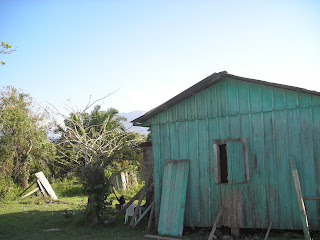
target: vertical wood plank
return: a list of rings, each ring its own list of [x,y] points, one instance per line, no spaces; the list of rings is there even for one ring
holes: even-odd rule
[[[169,130],[170,146],[170,159],[179,159],[179,143],[177,127],[177,123],[169,123],[168,126],[169,126]]]
[[[261,85],[261,90],[262,110],[265,111],[272,111],[274,107],[273,104],[273,88],[269,86]]]
[[[209,166],[209,148],[208,141],[209,143],[208,136],[208,123],[207,119],[198,121],[199,135],[199,177],[200,199],[200,207],[201,223],[200,221],[201,226],[211,226],[211,211],[209,211],[210,207],[210,189]]]
[[[278,211],[279,213],[278,186],[277,171],[277,167],[274,150],[275,146],[273,134],[274,134],[273,117],[273,112],[266,112],[263,114],[264,120],[263,118],[264,126],[264,136],[265,148],[264,153],[265,155],[266,183],[267,207],[268,205],[267,217],[267,221],[272,221],[275,228],[280,228],[279,221],[279,216]]]
[[[238,85],[239,93],[238,91],[239,97],[239,108],[240,114],[248,114],[250,111],[250,104],[249,97],[250,99],[249,88],[249,83],[241,81],[240,82],[239,80]]]
[[[314,162],[316,177],[316,181],[317,183],[315,187],[316,193],[315,191],[316,196],[320,196],[320,120],[319,122],[320,116],[320,107],[312,107],[312,112],[313,132],[313,138],[314,146],[313,144],[314,150]],[[317,213],[317,223],[315,223],[319,228],[320,224],[320,213],[318,210]]]
[[[299,92],[298,95],[298,104],[299,108],[305,107],[309,107],[311,104],[311,95],[306,93]]]
[[[255,213],[255,217],[256,227],[261,228],[266,228],[268,223],[266,220],[266,213],[267,213],[266,209],[267,205],[266,198],[265,166],[264,151],[265,147],[264,146],[264,136],[263,113],[257,113],[255,114],[251,114],[252,139],[252,148],[255,150],[252,152],[253,170],[254,193]]]
[[[227,98],[228,116],[237,115],[239,112],[238,93],[238,80],[228,79],[226,80]]]
[[[189,169],[189,160],[167,160],[165,166],[162,194],[161,209],[160,213],[158,230],[159,234],[163,235],[178,236],[182,236],[185,205],[187,185]]]
[[[288,110],[286,111],[287,115],[287,120],[288,124],[287,125],[288,131],[287,129],[288,135],[288,159],[289,157],[293,157],[296,159],[300,159],[301,161],[301,150],[300,135],[300,131],[298,109],[291,109],[293,110]],[[292,208],[291,213],[292,224],[294,228],[299,229],[301,225],[300,219],[299,212],[295,211],[295,209],[299,207],[298,206],[295,200],[296,196],[294,184],[294,182],[290,181],[288,183],[288,187],[290,187],[291,195],[291,204]],[[289,168],[288,176],[292,174]]]
[[[226,81],[222,80],[217,83],[217,94],[218,102],[217,100],[218,106],[218,116],[226,116],[228,112],[227,107],[227,96],[226,85]]]
[[[186,100],[187,116],[187,120],[195,120],[197,117],[196,103],[196,99],[195,96],[192,96],[187,99]]]
[[[285,91],[286,90],[282,89],[274,87],[274,95],[273,93],[274,99],[274,109],[277,110],[284,110],[286,108]]]
[[[160,151],[160,130],[159,125],[153,125],[151,126],[152,140],[153,144],[152,145],[153,149],[154,165],[154,171],[153,175],[154,187],[155,208],[155,220],[157,221],[159,217],[160,208],[161,194],[161,179],[162,181],[161,167],[160,162],[161,164]]]
[[[290,190],[286,184],[282,184],[288,182],[289,179],[288,172],[289,167],[287,159],[287,148],[286,144],[287,138],[287,128],[286,115],[285,111],[274,111],[274,134],[275,154],[277,174],[278,178],[277,177],[278,182],[279,218],[279,225],[283,228],[291,229],[291,206],[287,204],[291,202],[291,197]]]
[[[317,191],[317,188],[315,183],[317,174],[316,169],[314,158],[314,149],[313,136],[314,132],[313,128],[312,115],[311,107],[309,108],[301,108],[299,111],[299,121],[301,129],[300,132],[300,145],[302,150],[301,155],[300,165],[297,158],[297,168],[300,174],[302,192],[304,196],[314,196]],[[317,201],[307,201],[305,204],[308,213],[317,213]],[[313,228],[317,227],[318,218],[316,214],[310,214],[309,219],[310,227]],[[300,172],[299,170],[300,167],[302,167]]]
[[[251,113],[261,112],[260,111],[262,110],[261,105],[261,97],[260,84],[255,84],[251,83],[249,86],[250,96],[250,109]]]
[[[191,199],[191,210],[190,208],[192,222],[195,226],[199,225],[200,221],[200,203],[199,198],[200,194],[199,187],[199,173],[198,150],[198,136],[197,121],[188,121],[188,146],[189,150],[190,166],[190,179],[189,177],[190,185],[189,183],[190,188],[189,190],[191,194],[192,198]]]
[[[196,99],[197,118],[198,119],[205,119],[207,116],[207,106],[206,99],[207,101],[206,95],[206,91],[204,90],[202,90],[195,95]]]
[[[209,119],[208,126],[209,124],[209,139],[210,143],[209,154],[209,163],[210,183],[210,200],[211,217],[215,217],[214,216],[219,210],[220,205],[221,207],[220,189],[220,185],[215,182],[216,177],[215,172],[215,167],[217,159],[214,158],[214,151],[213,147],[212,140],[216,140],[219,139],[218,124],[218,119],[216,118],[211,118],[213,119]],[[210,224],[213,224],[214,219],[212,219]]]
[[[206,89],[207,92],[206,97],[207,95],[207,100],[208,116],[209,118],[216,117],[218,113],[217,104],[217,94],[216,89],[217,89],[216,85],[213,85]]]
[[[312,95],[312,99],[311,104],[313,106],[320,106],[320,96],[314,95]]]
[[[186,121],[187,117],[186,108],[186,103],[187,101],[185,100],[177,104],[178,105],[177,108],[177,120],[181,122],[182,121]]]
[[[298,93],[295,91],[285,90],[286,106],[287,109],[292,109],[297,108],[298,104]]]
[[[309,230],[308,220],[305,208],[302,194],[301,189],[298,172],[297,171],[294,158],[292,157],[291,156],[290,161],[292,173],[293,178],[295,186],[297,199],[300,211],[302,225],[303,227],[304,235],[306,240],[311,240]]]

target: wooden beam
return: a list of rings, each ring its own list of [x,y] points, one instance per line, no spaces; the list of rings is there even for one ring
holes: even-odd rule
[[[140,195],[138,204],[135,209],[134,214],[131,219],[130,223],[129,224],[130,227],[134,227],[135,223],[134,225],[134,220],[135,220],[140,208],[142,200],[143,200],[145,194],[147,189],[150,182],[150,177],[151,179],[150,175],[144,185],[142,193]]]
[[[223,207],[221,207],[218,213],[214,223],[212,229],[208,238],[208,240],[217,239],[217,238],[214,234],[216,230],[218,222],[220,219],[223,213]]]
[[[270,223],[266,234],[264,240],[267,240],[271,229],[272,224],[272,220]]]
[[[21,193],[20,193],[19,197],[22,196],[23,192],[24,193],[33,186],[36,182],[35,180],[32,184]]]
[[[104,223],[107,224],[111,224],[115,222],[126,210],[140,195],[142,192],[144,188],[141,188],[139,192],[132,198],[131,199],[124,207],[123,205],[123,208],[118,212],[117,213],[114,217],[110,219],[105,221]],[[148,189],[152,187],[153,186],[153,182],[148,188]]]
[[[151,206],[152,208],[154,204],[154,200],[149,206],[143,213],[136,222],[133,227],[134,228],[141,220],[151,208]]]
[[[162,240],[181,240],[177,238],[165,237],[153,235],[146,235],[143,237],[148,238]]]
[[[293,157],[291,157],[290,160],[291,168],[294,182],[295,186],[296,193],[299,207],[302,225],[303,227],[304,235],[306,240],[311,240],[309,229],[308,221],[304,203],[302,195],[301,187],[297,170],[295,163],[295,161]]]
[[[37,186],[35,189],[21,197],[21,198],[25,198],[25,197],[29,196],[39,190],[39,189]]]
[[[37,178],[38,183],[41,190],[42,191],[41,187],[40,186],[41,184],[42,186],[51,198],[55,199],[56,200],[58,199],[56,195],[49,182],[43,173],[43,172],[40,171],[40,172],[35,173],[35,174]]]
[[[147,229],[147,231],[149,231],[151,226],[154,213],[154,205],[153,205],[151,210],[149,219]]]
[[[303,199],[308,200],[320,200],[320,197],[303,197]]]
[[[44,188],[39,180],[37,180],[37,184],[39,188],[41,193],[42,193],[43,196],[48,196],[48,194]]]

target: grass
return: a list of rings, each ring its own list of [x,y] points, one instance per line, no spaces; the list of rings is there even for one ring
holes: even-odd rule
[[[10,199],[0,204],[0,239],[31,239],[29,240],[38,239],[83,239],[87,240],[94,239],[108,239],[112,240],[133,239],[145,239],[147,219],[142,220],[135,229],[130,228],[124,224],[124,216],[120,217],[112,226],[99,225],[95,226],[86,225],[84,219],[84,206],[87,201],[87,197],[81,195],[81,187],[74,179],[54,182],[53,187],[59,199],[58,201],[52,201],[47,198],[42,198],[35,196],[28,197],[22,200],[16,196],[22,191],[19,188],[12,190]],[[208,239],[210,228],[201,228],[194,230],[184,227],[184,239],[187,238],[191,240],[199,239]],[[302,231],[292,233],[284,231],[278,231],[272,230],[270,235],[269,240],[298,239],[303,239]],[[246,231],[246,235],[240,239],[264,239],[265,230],[259,231]],[[118,197],[123,194],[127,201],[139,190],[141,186],[126,192],[122,191],[117,192]],[[114,210],[114,205],[117,201],[113,193],[108,200],[113,201],[113,206],[112,210]],[[314,239],[320,239],[319,233],[313,233]],[[157,234],[152,229],[150,234]]]
[[[58,197],[59,201],[52,201],[47,198],[41,198],[36,196],[32,196],[22,199],[17,197],[20,192],[22,192],[20,188],[13,189],[8,200],[0,204],[0,239],[87,239],[85,240],[94,239],[144,239],[147,219],[143,219],[135,229],[130,228],[124,224],[124,216],[120,217],[114,225],[110,226],[100,225],[94,226],[86,225],[84,220],[85,210],[84,206],[87,201],[87,197],[81,195],[81,186],[77,183],[73,180],[66,180],[54,183],[52,186]],[[125,194],[127,201],[138,189],[134,189]],[[113,201],[113,207],[116,202],[115,197],[112,193],[109,198]],[[123,192],[116,193],[120,196]]]

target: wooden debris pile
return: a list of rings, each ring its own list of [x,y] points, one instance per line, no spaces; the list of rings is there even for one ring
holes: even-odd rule
[[[37,180],[30,185],[27,189],[20,194],[20,196],[28,190],[35,184],[37,185],[37,187],[28,193],[22,196],[21,198],[24,198],[31,195],[36,192],[37,192],[44,196],[48,196],[55,200],[57,200],[58,199],[56,195],[49,182],[45,176],[42,171],[35,173],[35,175],[37,178]]]

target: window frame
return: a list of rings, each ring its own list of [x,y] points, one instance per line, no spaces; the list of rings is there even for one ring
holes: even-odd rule
[[[229,138],[227,139],[217,139],[212,141],[213,145],[214,157],[214,162],[215,182],[217,184],[232,184],[245,183],[249,183],[250,180],[249,175],[248,151],[248,138],[237,138],[235,139]],[[220,152],[219,145],[226,145],[227,163],[227,167],[230,163],[230,159],[228,157],[228,153],[227,144],[229,142],[242,142],[243,144],[244,156],[244,165],[245,163],[244,171],[245,169],[244,176],[244,181],[242,182],[230,182],[229,179],[230,173],[227,168],[228,174],[228,182],[226,183],[222,183],[221,180],[220,156]]]

